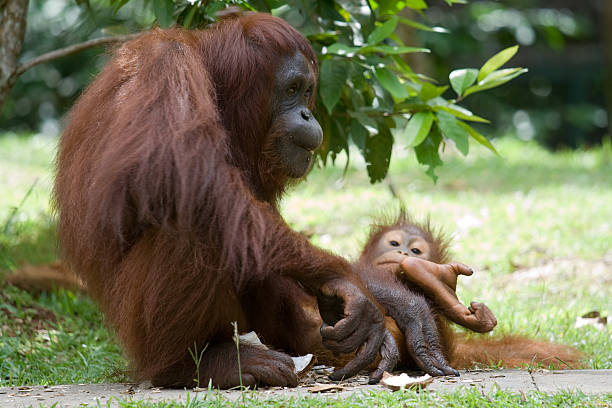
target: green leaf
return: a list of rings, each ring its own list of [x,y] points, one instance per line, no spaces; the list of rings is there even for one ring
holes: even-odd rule
[[[470,121],[484,123],[490,123],[490,121],[486,119],[479,116],[475,115],[469,110],[464,108],[457,105],[451,105],[446,106],[442,105],[437,105],[433,106],[433,111],[438,111],[443,110],[451,114],[460,119]]]
[[[421,52],[428,53],[432,52],[428,49],[419,47],[397,46],[378,45],[376,46],[366,46],[358,50],[358,54],[379,53],[384,53],[390,55],[394,55],[412,53]]]
[[[404,0],[406,6],[415,10],[422,10],[427,8],[427,5],[424,0]]]
[[[434,126],[429,137],[425,139],[422,143],[414,148],[417,159],[419,163],[429,166],[426,172],[435,183],[438,177],[435,174],[435,168],[443,164],[438,152],[440,144],[442,140],[438,126]]]
[[[323,45],[328,46],[338,41],[338,35],[334,33],[318,33],[316,34],[312,34],[307,36],[308,40],[314,43],[318,43]]]
[[[516,73],[522,70],[524,68],[517,67],[515,68],[510,68],[498,70],[492,72],[479,82],[478,85],[481,85],[490,82],[495,81],[502,78],[507,77]]]
[[[348,76],[347,63],[331,59],[327,59],[322,61],[320,69],[319,80],[320,78],[319,88],[319,92],[323,103],[329,113],[331,113],[334,107],[340,99]]]
[[[457,119],[450,113],[443,111],[438,111],[436,115],[438,119],[438,125],[442,133],[445,137],[454,141],[457,148],[464,156],[468,154],[469,148],[468,132],[462,127],[458,123]]]
[[[341,43],[335,43],[328,47],[327,48],[327,54],[334,54],[338,55],[347,56],[353,55],[359,51],[361,49],[358,47],[348,46],[348,45]]]
[[[352,19],[350,13],[337,2],[333,2],[336,13],[341,16],[344,20],[344,22],[348,22]]]
[[[492,80],[488,80],[489,77],[485,78],[485,80],[481,82],[477,85],[470,87],[465,91],[463,96],[465,97],[476,92],[478,92],[497,87],[519,76],[528,71],[528,70],[520,67],[517,71],[510,75]]]
[[[332,162],[334,162],[338,154],[344,150],[348,153],[348,149],[347,136],[345,132],[344,122],[346,118],[331,116],[331,122],[332,130],[330,139],[328,145],[328,150],[331,154],[332,158]]]
[[[488,139],[483,135],[478,132],[470,126],[464,122],[458,121],[458,124],[467,131],[469,135],[482,145],[486,147],[497,155],[500,156],[498,152]]]
[[[478,81],[481,81],[491,73],[496,70],[502,66],[507,62],[515,55],[518,50],[518,45],[510,47],[503,50],[498,53],[485,62],[485,63],[481,68],[478,75]]]
[[[403,8],[403,4],[398,4],[398,0],[381,0],[377,2],[379,5],[378,12],[380,16],[388,14],[395,15]],[[370,4],[374,2],[370,0]]]
[[[429,111],[424,111],[413,114],[402,133],[402,137],[406,142],[409,147],[415,147],[422,143],[429,133],[435,116]]]
[[[422,86],[419,95],[423,101],[427,101],[431,99],[435,98],[443,94],[448,88],[448,86],[442,86],[438,87],[428,82],[422,83]]]
[[[255,10],[265,12],[269,12],[271,11],[269,6],[266,1],[262,0],[251,0],[249,5],[255,9]]]
[[[365,158],[367,165],[367,170],[371,183],[375,183],[384,179],[388,171],[391,155],[393,143],[393,137],[387,126],[383,123],[378,124],[379,133],[366,139],[365,150]]]
[[[170,0],[153,0],[153,10],[155,15],[158,22],[161,27],[166,28],[172,25],[173,21],[174,3]]]
[[[197,6],[192,6],[186,16],[183,22],[183,27],[189,29],[193,20],[195,13],[197,9]]]
[[[350,127],[350,136],[354,143],[359,149],[359,150],[363,152],[365,151],[367,136],[368,138],[369,132],[365,128],[358,120],[352,119]]]
[[[453,90],[457,93],[460,97],[466,89],[474,84],[478,76],[479,71],[476,69],[461,69],[452,71],[449,75],[449,79]]]
[[[396,102],[399,102],[409,97],[409,93],[404,86],[392,72],[385,68],[376,68],[374,74],[379,83],[388,91],[390,92]]]
[[[352,111],[348,114],[353,118],[354,118],[362,125],[371,127],[372,129],[376,129],[378,125],[377,126],[377,122],[371,117],[369,116],[364,112]]]
[[[448,33],[450,32],[446,29],[442,27],[431,27],[417,22],[410,19],[400,17],[399,21],[403,24],[410,27],[424,31],[442,33]]]
[[[127,4],[129,0],[114,0],[110,3],[113,5],[113,14],[116,15],[119,10],[126,4]]]
[[[270,9],[275,9],[284,5],[287,2],[280,0],[265,0],[265,2]]]
[[[205,14],[209,16],[213,16],[218,12],[226,8],[227,5],[225,1],[219,0],[221,1],[214,1],[208,4],[205,8]],[[192,6],[197,9],[199,7],[196,3]]]
[[[402,76],[406,78],[410,81],[415,84],[421,84],[422,80],[432,80],[434,79],[427,78],[419,74],[414,73],[412,69],[400,56],[396,55],[392,55],[391,58],[395,63],[395,68],[400,72]],[[408,82],[407,85],[411,85]]]
[[[377,27],[372,31],[368,37],[367,43],[370,45],[375,45],[379,43],[388,37],[392,33],[393,33],[397,26],[399,19],[397,16],[394,16],[380,26]]]
[[[331,119],[326,109],[320,108],[321,102],[321,98],[320,93],[317,93],[317,104],[319,108],[316,111],[316,118],[320,125],[323,133],[323,140],[321,145],[316,151],[317,156],[319,156],[324,167],[327,163],[327,158],[329,151],[330,140],[332,132],[332,128]]]

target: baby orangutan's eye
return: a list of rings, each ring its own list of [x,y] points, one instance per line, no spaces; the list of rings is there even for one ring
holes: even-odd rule
[[[390,240],[390,245],[394,247],[396,247],[400,246],[399,242],[398,242],[394,240],[392,240],[391,242]]]
[[[417,248],[413,248],[412,247],[411,252],[417,255],[419,255],[423,252],[419,249]]]

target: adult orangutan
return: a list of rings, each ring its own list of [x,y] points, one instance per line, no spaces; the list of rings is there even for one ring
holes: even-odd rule
[[[59,236],[65,258],[85,283],[88,291],[99,303],[110,325],[116,330],[138,379],[150,379],[157,386],[190,386],[196,378],[222,388],[240,384],[296,385],[292,360],[282,352],[240,345],[241,379],[231,323],[236,320],[241,331],[255,330],[267,344],[290,353],[299,353],[323,346],[334,353],[356,353],[347,365],[331,374],[333,378],[349,377],[382,355],[374,380],[396,362],[397,348],[385,325],[382,309],[360,281],[374,265],[355,265],[315,247],[287,226],[276,207],[286,186],[309,171],[313,151],[321,144],[321,129],[311,113],[317,74],[315,55],[306,40],[285,22],[272,16],[252,13],[230,16],[204,31],[154,30],[118,48],[110,62],[73,108],[59,145],[54,195],[59,217]],[[412,359],[425,362],[421,368],[432,374],[453,370],[440,362],[439,351],[422,332],[403,333]],[[326,325],[320,328],[322,317],[304,304],[317,296]],[[197,375],[190,349],[204,350]]]
[[[518,367],[536,363],[547,365],[552,363],[560,368],[576,368],[582,355],[579,351],[571,347],[539,341],[518,336],[505,336],[501,338],[467,338],[451,329],[448,319],[475,332],[486,332],[492,330],[498,322],[485,303],[472,302],[468,309],[460,303],[455,293],[458,275],[470,275],[474,272],[463,264],[449,263],[448,241],[431,229],[429,223],[417,224],[402,210],[396,220],[383,222],[373,226],[370,236],[362,251],[358,264],[375,265],[374,269],[361,268],[362,278],[367,288],[381,304],[396,323],[398,328],[392,331],[400,350],[400,365],[420,368],[432,365],[442,370],[448,360],[454,369],[470,368],[478,364],[501,364],[510,367]],[[415,332],[422,333],[424,338],[423,347],[436,349],[423,353],[415,353],[410,348],[415,343],[403,341],[402,336],[415,337]],[[433,361],[419,359],[420,355],[439,358]],[[435,350],[441,350],[443,357],[438,354]]]
[[[317,76],[316,58],[308,42],[287,23],[268,14],[231,14],[204,31],[154,30],[118,48],[108,64],[73,108],[59,145],[54,196],[59,218],[59,235],[64,257],[85,283],[88,291],[99,303],[110,325],[115,329],[133,367],[136,379],[151,379],[156,386],[190,386],[194,378],[224,388],[240,384],[236,346],[232,340],[232,321],[238,322],[239,330],[281,334],[267,343],[291,354],[307,347],[298,318],[305,313],[298,299],[304,295],[323,298],[336,309],[335,324],[316,330],[322,342],[333,353],[357,353],[347,365],[332,375],[337,378],[353,375],[383,353],[382,368],[394,360],[385,351],[393,346],[380,309],[346,260],[311,245],[306,238],[290,229],[277,211],[277,203],[287,184],[307,174],[314,151],[322,141],[321,128],[311,113]],[[295,385],[297,380],[290,357],[281,352],[244,345],[240,347],[242,384]],[[198,374],[189,350],[204,350]]]

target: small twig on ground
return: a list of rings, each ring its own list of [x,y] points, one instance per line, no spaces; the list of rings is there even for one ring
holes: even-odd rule
[[[234,329],[234,341],[236,346],[237,354],[238,371],[240,384],[240,388],[242,395],[243,401],[244,403],[244,388],[242,378],[241,366],[240,355],[240,348],[239,343],[240,343],[238,331],[238,325],[236,321],[235,321],[231,323]]]

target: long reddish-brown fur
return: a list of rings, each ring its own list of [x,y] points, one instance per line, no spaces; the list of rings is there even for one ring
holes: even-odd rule
[[[270,335],[285,329],[288,333],[278,347],[303,350],[300,337],[292,328],[299,325],[302,312],[293,300],[333,277],[344,277],[361,284],[350,276],[350,265],[343,259],[316,248],[286,225],[275,206],[289,180],[275,172],[269,146],[275,140],[269,109],[274,72],[281,57],[302,53],[316,71],[316,57],[306,40],[289,25],[272,16],[253,13],[227,19],[204,31],[154,30],[116,49],[114,56],[72,110],[59,146],[54,197],[59,216],[59,236],[65,258],[83,279],[118,334],[131,361],[137,378],[155,378],[159,384],[187,385],[194,377],[193,361],[187,351],[195,345],[200,350],[209,343],[208,355],[230,354],[229,347],[213,354],[214,344],[232,341],[231,321],[237,321],[241,330],[257,329]],[[283,319],[275,317],[285,309],[295,309],[296,316],[283,327]],[[217,370],[224,360],[220,359],[206,363]],[[299,286],[291,279],[299,275]],[[225,384],[236,383],[229,376]]]
[[[460,369],[468,369],[480,365],[486,366],[495,365],[500,365],[505,367],[550,366],[560,369],[579,368],[584,355],[573,347],[537,340],[515,335],[508,335],[492,337],[484,335],[475,335],[468,337],[452,329],[451,324],[432,303],[432,309],[441,338],[441,343],[444,353],[453,368]],[[431,245],[431,257],[430,261],[441,264],[450,262],[451,254],[449,249],[450,239],[439,229],[434,228],[428,218],[423,224],[416,221],[402,208],[397,216],[383,216],[373,225],[359,260],[366,262],[372,262],[371,254],[375,245],[387,231],[398,229],[403,229],[415,235],[419,235]],[[400,362],[412,364],[406,353],[401,333],[395,330],[394,335],[400,347],[401,357]]]

